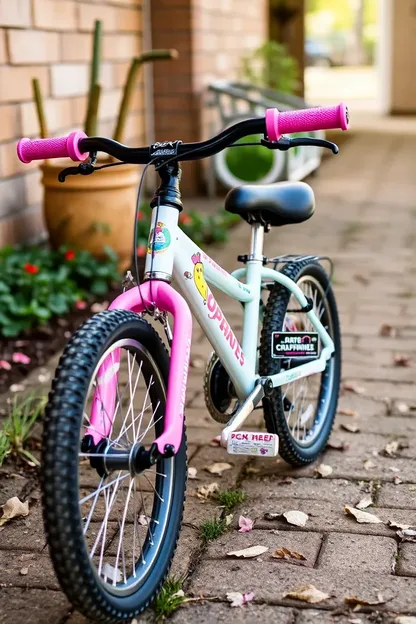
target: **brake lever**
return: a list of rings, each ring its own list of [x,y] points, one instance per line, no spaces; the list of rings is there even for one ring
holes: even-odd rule
[[[69,167],[63,170],[58,174],[58,178],[59,182],[65,182],[66,178],[71,175],[91,175],[95,170],[94,165],[97,160],[97,153],[95,152],[90,154],[90,160],[87,162],[82,162],[77,166]]]
[[[269,149],[277,149],[281,151],[286,151],[291,148],[301,146],[313,146],[326,148],[331,150],[334,154],[338,154],[339,150],[338,146],[334,143],[326,140],[306,137],[296,138],[293,139],[283,136],[278,141],[274,142],[264,139],[261,140],[261,144],[265,146]]]

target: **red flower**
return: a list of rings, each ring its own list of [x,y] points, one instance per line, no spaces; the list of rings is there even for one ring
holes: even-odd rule
[[[79,300],[75,302],[75,305],[76,309],[83,310],[87,307],[87,303],[86,302],[82,300]]]
[[[35,265],[30,263],[26,263],[24,266],[24,271],[30,274],[35,274],[39,273],[39,267]]]
[[[145,245],[139,245],[137,249],[137,255],[138,257],[142,257],[146,255],[147,249]]]
[[[184,225],[188,225],[192,223],[192,219],[191,217],[187,215],[182,213],[179,217],[179,222]]]
[[[74,260],[76,255],[74,251],[70,250],[68,250],[67,252],[66,250],[65,256],[64,256],[67,261],[71,261]]]

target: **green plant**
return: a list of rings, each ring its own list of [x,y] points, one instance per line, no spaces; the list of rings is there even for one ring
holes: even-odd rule
[[[223,506],[226,513],[229,513],[235,509],[239,505],[245,501],[247,496],[245,492],[241,490],[235,489],[224,490],[218,491],[215,495],[216,500]]]
[[[9,407],[9,412],[0,435],[0,465],[8,454],[12,454],[16,456],[20,456],[38,465],[38,461],[25,447],[34,426],[38,419],[43,413],[47,400],[46,396],[38,396],[31,394],[22,400],[15,396]]]
[[[256,86],[267,88],[275,89],[281,92],[291,94],[295,92],[299,85],[298,81],[299,75],[299,67],[297,61],[289,55],[285,46],[275,41],[271,40],[266,42],[258,48],[250,55],[243,58],[242,65],[242,72],[244,79]]]
[[[112,282],[120,278],[117,268],[117,256],[110,248],[106,249],[106,260],[97,260],[87,251],[76,251],[65,248],[54,251],[44,247],[6,247],[0,250],[0,335],[7,337],[15,336],[30,328],[48,321],[51,317],[65,314],[81,300],[90,299],[90,294],[103,296],[108,290]]]
[[[172,577],[166,580],[163,585],[153,604],[153,608],[155,612],[157,619],[160,620],[170,616],[181,604],[184,600],[184,596],[181,590],[183,580]]]
[[[246,147],[242,147],[238,149],[232,148],[226,150],[226,163],[229,170],[235,177],[246,182],[256,182],[264,178],[270,171],[273,165],[274,159],[273,151],[265,149],[262,145],[253,145]],[[238,141],[239,142],[259,142],[262,136],[258,135],[252,135]]]
[[[224,519],[220,518],[215,518],[217,519],[208,520],[202,523],[200,530],[200,536],[203,542],[206,543],[215,539],[222,535],[226,529],[226,525]]]

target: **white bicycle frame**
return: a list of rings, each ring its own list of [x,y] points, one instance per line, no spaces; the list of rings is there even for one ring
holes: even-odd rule
[[[227,372],[235,389],[238,399],[243,402],[254,390],[258,379],[257,364],[258,332],[262,283],[274,281],[288,289],[297,300],[301,308],[308,307],[308,300],[294,281],[276,270],[263,266],[263,249],[264,227],[258,223],[251,226],[251,244],[249,258],[245,266],[229,274],[185,235],[178,225],[179,211],[171,206],[160,205],[152,210],[152,227],[149,239],[149,248],[146,260],[145,279],[159,279],[170,281],[173,276],[179,289]],[[305,312],[319,336],[322,348],[319,357],[291,369],[269,376],[274,388],[301,378],[323,371],[334,350],[334,343],[314,311]],[[231,327],[206,282],[220,290],[230,297],[244,304],[242,341],[240,345]],[[150,251],[156,217],[155,252],[152,259]]]

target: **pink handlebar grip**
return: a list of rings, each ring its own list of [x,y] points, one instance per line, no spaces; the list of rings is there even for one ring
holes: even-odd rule
[[[348,110],[345,104],[343,103],[333,107],[322,107],[281,112],[275,108],[267,110],[265,118],[267,136],[270,141],[278,141],[280,137],[284,134],[332,129],[338,129],[347,130],[349,121],[348,114]]]
[[[87,135],[81,131],[75,131],[65,137],[61,137],[31,140],[27,138],[22,138],[17,145],[17,154],[20,161],[24,163],[29,163],[35,160],[69,157],[74,161],[81,161],[87,158],[89,152],[83,153],[79,150],[78,144],[81,139],[87,138]]]

